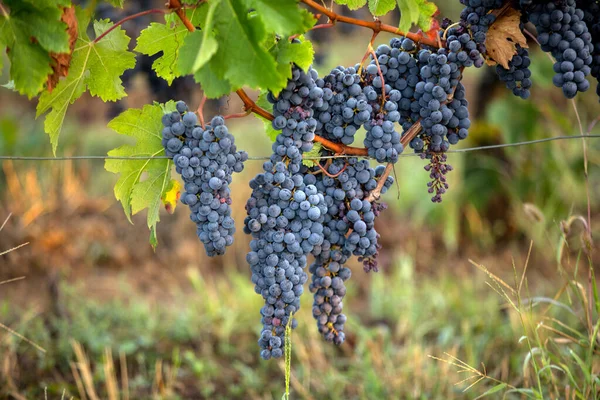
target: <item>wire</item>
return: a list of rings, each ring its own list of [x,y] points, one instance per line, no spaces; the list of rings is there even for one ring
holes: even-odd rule
[[[155,156],[151,157],[145,156],[132,156],[128,157],[122,156],[111,156],[95,155],[73,156],[45,157],[37,156],[4,156],[0,155],[0,160],[23,161],[59,161],[82,160],[140,160],[163,159],[170,159],[166,156]],[[560,136],[520,142],[504,144],[490,145],[459,149],[449,150],[445,153],[464,153],[514,147],[518,147],[549,142],[556,141],[580,139],[593,138],[600,138],[600,134],[590,134],[587,135]],[[350,157],[347,155],[331,155],[333,156],[310,157],[303,157],[307,160],[314,160],[343,158]],[[265,161],[271,159],[267,155],[260,157],[249,157],[248,160],[255,161]],[[411,157],[420,157],[420,154],[414,153],[400,154],[400,158]]]

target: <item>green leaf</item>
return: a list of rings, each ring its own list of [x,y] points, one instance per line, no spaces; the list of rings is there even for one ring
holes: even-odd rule
[[[0,20],[0,47],[8,49],[8,57],[11,63],[10,74],[16,89],[19,93],[26,95],[30,98],[38,94],[43,88],[47,80],[48,75],[52,74],[50,52],[60,53],[69,51],[69,38],[66,24],[61,21],[62,11],[58,6],[64,2],[48,1],[50,0],[40,1],[6,0],[4,4],[10,8],[10,14],[2,16]]]
[[[290,74],[287,78],[291,77],[291,64],[295,64],[305,71],[312,65],[315,52],[312,43],[304,38],[304,36],[300,36],[299,39],[302,43],[293,43],[286,40],[280,40],[275,47],[274,55],[275,53],[278,65],[284,65]]]
[[[265,132],[273,143],[276,139],[276,138],[280,131],[273,129],[272,122],[262,117],[257,114],[252,114],[264,123]],[[266,110],[272,110],[273,106],[267,99],[267,91],[262,91],[259,96],[256,102],[257,105]]]
[[[214,15],[220,0],[209,2],[209,7],[204,20],[201,31],[194,31],[185,37],[183,46],[180,51],[178,62],[180,71],[184,74],[194,73],[207,63],[216,52],[218,48],[218,44],[213,31],[213,25]]]
[[[401,14],[399,29],[402,31],[409,31],[412,25],[415,24],[424,31],[428,31],[430,29],[433,16],[437,10],[437,6],[434,4],[426,0],[397,0],[398,6],[400,10]]]
[[[504,390],[507,386],[507,384],[505,383],[501,383],[497,385],[488,390],[476,398],[476,400],[487,396],[498,392]]]
[[[252,18],[248,13],[243,0],[221,0],[215,16],[215,26],[218,30],[217,37],[219,48],[211,61],[215,61],[212,71],[223,71],[223,77],[234,87],[249,86],[255,88],[262,88],[272,90],[276,90],[287,83],[287,79],[278,72],[275,60],[262,45],[265,41],[267,34],[265,27],[259,18]]]
[[[241,86],[234,88],[230,82],[223,77],[223,70],[218,63],[213,60],[211,60],[194,74],[195,81],[201,84],[203,91],[207,98],[218,98],[228,94],[236,90]]]
[[[316,21],[312,15],[308,10],[299,8],[297,0],[249,0],[249,7],[255,9],[258,16],[262,20],[264,25],[269,27],[276,33],[283,37],[287,37],[296,34],[304,33],[310,29]]]
[[[126,0],[107,0],[109,3],[115,7],[123,8],[124,2]]]
[[[375,16],[382,16],[393,10],[396,6],[396,2],[393,0],[369,0],[368,5],[370,12]]]
[[[426,0],[415,0],[419,10],[419,17],[417,22],[417,26],[424,31],[428,31],[431,27],[432,20],[434,16],[438,9],[436,5]]]
[[[322,144],[318,142],[315,142],[312,149],[310,151],[303,154],[303,165],[304,165],[310,168],[313,167],[317,166],[319,164],[319,160],[317,158],[321,156],[320,152],[322,148]]]
[[[168,159],[128,160],[120,160],[108,159],[105,163],[105,170],[120,175],[113,191],[116,199],[121,202],[127,219],[131,222],[131,216],[147,208],[148,209],[147,224],[151,232],[150,237],[150,243],[155,247],[157,243],[156,234],[156,226],[160,219],[159,214],[163,197],[168,190],[171,177],[172,161]],[[111,121],[108,126],[119,134],[135,138],[135,145],[124,145],[108,152],[108,156],[119,157],[155,157],[164,155],[164,149],[161,142],[162,138],[162,127],[161,118],[165,111],[174,111],[175,103],[171,101],[163,106],[158,104],[145,106],[141,109],[130,109],[124,112]]]
[[[129,39],[123,30],[119,27],[113,30],[96,43],[90,40],[86,32],[89,21],[82,10],[77,9],[77,17],[80,29],[79,34],[72,57],[69,74],[65,79],[61,80],[52,92],[44,92],[40,98],[37,108],[36,118],[49,111],[46,117],[44,127],[51,140],[53,152],[56,153],[58,139],[65,117],[68,106],[76,100],[88,89],[93,96],[99,97],[104,101],[115,101],[126,96],[120,77],[124,71],[135,66],[135,55],[128,51]],[[110,28],[113,24],[106,20],[94,22],[94,30],[97,37]]]
[[[366,4],[367,0],[335,0],[336,3],[342,5],[347,5],[350,10],[356,10],[362,7]]]
[[[313,62],[314,56],[314,51],[311,41],[305,40],[304,36],[300,36],[298,39],[302,42],[300,43],[293,43],[287,40],[280,40],[272,48],[270,52],[277,61],[278,69],[281,75],[286,78],[286,84],[287,86],[287,80],[292,77],[291,65],[296,64],[302,69],[306,71]],[[276,94],[286,86],[285,85],[272,91]]]

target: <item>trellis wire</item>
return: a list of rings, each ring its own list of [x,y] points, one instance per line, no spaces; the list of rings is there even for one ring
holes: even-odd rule
[[[127,157],[123,156],[113,156],[95,155],[73,156],[45,157],[31,156],[12,156],[0,155],[0,160],[23,161],[59,161],[82,160],[141,160],[164,159],[170,159],[166,156],[131,156]],[[459,149],[448,150],[446,153],[464,153],[514,147],[518,147],[555,141],[594,138],[600,138],[600,134],[560,136],[513,143],[492,145],[481,146]],[[315,160],[353,157],[352,155],[338,155],[315,157],[303,157],[307,160]],[[247,157],[251,161],[265,161],[270,159],[269,155],[259,157]],[[412,153],[400,154],[400,158],[411,157],[420,157],[420,154]],[[359,156],[359,158],[369,158],[363,157]]]

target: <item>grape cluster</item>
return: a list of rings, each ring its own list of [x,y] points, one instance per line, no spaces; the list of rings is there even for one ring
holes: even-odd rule
[[[344,265],[351,256],[359,256],[359,261],[363,262],[365,271],[377,270],[378,240],[379,236],[374,227],[375,218],[385,206],[368,198],[368,194],[376,188],[383,173],[384,167],[371,168],[367,160],[359,160],[355,157],[335,159],[326,169],[326,173],[319,174],[315,184],[319,192],[323,194],[328,209],[323,221],[324,243],[312,252],[316,259],[309,269],[312,275],[312,279],[309,289],[314,293],[313,314],[320,332],[326,340],[340,345],[346,336],[343,331],[346,318],[342,313],[343,305],[342,301],[346,292],[344,283],[352,274]],[[382,187],[382,193],[386,192],[393,182],[393,178],[388,177]]]
[[[537,39],[543,51],[550,52],[556,59],[554,66],[555,75],[553,79],[555,86],[560,87],[567,98],[574,98],[578,92],[585,92],[589,87],[589,81],[585,78],[590,74],[593,57],[594,47],[591,41],[592,37],[584,20],[584,12],[576,7],[575,0],[556,0],[540,3],[534,3],[526,9],[529,19],[537,28]]]
[[[361,83],[361,76],[357,73],[357,69],[353,67],[348,68],[338,67],[331,71],[328,75],[321,79],[316,80],[317,87],[315,91],[321,91],[323,101],[316,104],[314,108],[317,121],[317,131],[327,139],[349,145],[353,143],[356,131],[366,122],[370,119],[373,112],[372,105],[372,100],[375,96],[367,90],[363,90]]]
[[[188,107],[183,101],[176,102],[176,110],[161,117],[163,125],[162,142],[166,155],[172,158],[178,172],[182,177],[185,183],[181,201],[190,207],[192,221],[197,224],[197,234],[204,245],[208,256],[223,255],[226,247],[232,245],[235,226],[231,213],[231,201],[229,185],[232,179],[232,174],[243,170],[243,163],[248,157],[245,151],[237,151],[233,136],[229,133],[222,117],[218,116],[212,119],[211,123],[204,128],[198,125],[196,114],[188,111]]]
[[[576,4],[584,13],[584,20],[591,34],[594,47],[592,55],[591,71],[591,75],[598,80],[597,91],[598,96],[600,96],[600,1],[596,0],[578,0]]]
[[[499,77],[506,85],[506,87],[512,91],[514,95],[526,100],[530,95],[530,89],[532,85],[531,74],[529,67],[531,63],[530,57],[527,49],[517,45],[517,52],[509,62],[509,69],[504,68],[501,64],[496,66],[496,71]]]
[[[447,27],[445,31],[446,37],[446,45],[448,60],[449,63],[456,64],[462,68],[474,66],[477,68],[483,67],[484,63],[482,55],[485,51],[485,45],[476,41],[469,31],[468,25],[464,21],[456,25]],[[450,20],[446,22],[450,25]]]
[[[263,172],[257,175],[250,183],[252,194],[246,205],[248,215],[245,221],[245,232],[252,235],[251,250],[246,257],[251,269],[255,291],[263,296],[266,305],[261,309],[263,327],[260,337],[261,357],[265,359],[282,357],[283,353],[285,326],[289,323],[293,329],[298,323],[290,317],[300,308],[300,296],[303,292],[303,285],[307,280],[305,257],[323,244],[323,222],[327,209],[323,195],[315,188],[316,178],[308,173],[302,163],[302,153],[311,149],[317,122],[313,117],[312,105],[323,95],[315,83],[316,71],[310,69],[307,73],[294,66],[292,76],[286,88],[276,97],[270,95],[269,99],[273,104],[273,127],[280,132],[272,147],[273,153],[269,161],[263,163]]]

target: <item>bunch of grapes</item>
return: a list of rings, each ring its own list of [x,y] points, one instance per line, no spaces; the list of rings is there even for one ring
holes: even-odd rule
[[[509,69],[504,68],[502,65],[496,65],[496,71],[498,76],[506,85],[508,89],[512,90],[513,94],[523,99],[529,98],[530,94],[530,89],[532,85],[531,74],[529,67],[531,63],[530,57],[527,49],[517,45],[517,52],[509,62]]]
[[[229,185],[232,179],[232,174],[243,170],[243,162],[247,160],[247,153],[236,149],[233,136],[229,133],[222,117],[218,116],[212,119],[211,123],[204,128],[198,125],[197,115],[190,111],[182,100],[176,103],[176,111],[164,115],[162,119],[163,126],[162,141],[167,156],[172,158],[178,172],[183,178],[185,191],[180,200],[191,209],[191,219],[197,226],[197,233],[209,256],[221,255],[225,253],[226,247],[232,245],[235,226],[231,213],[231,201]]]
[[[302,164],[302,154],[311,149],[317,122],[313,117],[312,107],[315,101],[322,98],[322,90],[315,94],[317,72],[311,69],[306,72],[294,66],[291,80],[277,98],[271,95],[269,99],[273,104],[273,128],[281,131],[272,147],[273,153],[269,161],[264,163],[263,172],[257,175],[250,183],[252,194],[246,205],[248,215],[245,221],[245,232],[252,235],[251,252],[246,256],[251,268],[255,291],[263,296],[266,305],[261,309],[263,327],[260,337],[261,357],[265,359],[282,357],[283,353],[285,326],[289,323],[293,329],[298,324],[291,317],[300,308],[300,296],[303,292],[303,284],[307,281],[306,268],[306,256],[323,244],[323,222],[327,209],[323,194],[318,192],[314,176],[305,173],[307,168]]]
[[[591,72],[591,76],[599,80],[599,84],[597,86],[597,93],[600,97],[600,0],[578,0],[576,4],[584,13],[584,20],[591,34],[594,47],[592,54]]]
[[[575,0],[556,0],[541,3],[533,2],[530,6],[525,8],[529,21],[535,25],[537,30],[537,39],[543,51],[551,53],[556,60],[554,67],[555,75],[553,79],[554,85],[561,88],[565,96],[570,99],[575,97],[577,93],[587,91],[590,84],[586,78],[590,73],[593,60],[594,47],[592,43],[592,37],[584,20],[584,12],[576,7]]]

